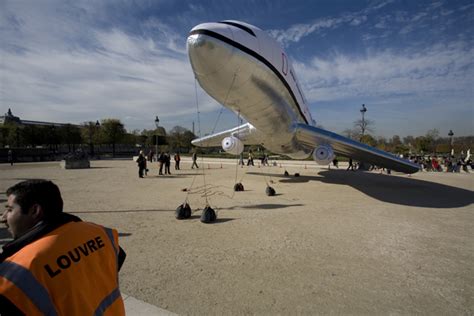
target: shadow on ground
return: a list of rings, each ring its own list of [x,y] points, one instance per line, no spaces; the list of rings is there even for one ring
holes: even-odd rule
[[[170,209],[164,210],[153,209],[151,210],[110,210],[86,211],[75,211],[69,212],[67,213],[76,214],[85,214],[104,213],[130,213],[149,212],[173,212],[176,210],[168,210]]]
[[[378,174],[366,172],[348,172],[344,170],[330,170],[328,171],[320,171],[317,176],[310,176],[302,175],[298,177],[290,176],[285,176],[281,174],[270,174],[270,176],[284,178],[278,181],[285,183],[304,183],[314,181],[331,184],[348,185],[372,197],[381,201],[396,204],[419,207],[440,208],[450,208],[463,207],[474,203],[474,192],[464,189],[408,177],[391,176],[383,174]],[[260,173],[249,173],[255,175],[265,175]]]
[[[252,209],[250,210],[261,209],[267,210],[274,209],[279,209],[297,206],[304,206],[304,204],[257,204],[253,205],[237,205],[237,206],[222,208],[226,210],[237,209]]]

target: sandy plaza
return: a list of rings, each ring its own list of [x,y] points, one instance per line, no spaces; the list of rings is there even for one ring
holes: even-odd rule
[[[36,178],[50,179],[60,187],[65,204],[65,210],[89,221],[117,229],[127,258],[120,274],[121,293],[179,315],[231,315],[254,314],[263,315],[356,314],[383,315],[388,314],[469,315],[474,313],[474,173],[421,172],[411,175],[345,171],[347,164],[337,169],[318,166],[312,161],[280,161],[271,166],[236,167],[236,160],[198,159],[199,169],[190,169],[190,158],[183,158],[181,171],[171,170],[172,175],[158,176],[157,163],[148,163],[149,173],[144,179],[138,178],[137,164],[130,160],[94,160],[90,169],[63,170],[57,162],[27,163],[0,166],[0,200],[5,204],[7,187],[25,179]],[[217,222],[210,224],[201,223],[200,214],[207,203],[217,211]],[[190,220],[176,220],[175,209],[187,200],[193,212]],[[8,233],[3,225],[0,230],[1,243],[8,241]],[[267,196],[264,191],[268,184],[276,190],[276,196]],[[234,192],[233,185],[240,181],[246,189],[242,192]]]

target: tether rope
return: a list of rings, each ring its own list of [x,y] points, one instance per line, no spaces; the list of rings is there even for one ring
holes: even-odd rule
[[[194,81],[195,91],[195,96],[196,106],[198,125],[198,135],[200,139],[202,137],[201,133],[200,114],[198,98],[197,85],[197,81],[196,77]],[[197,170],[193,178],[191,185],[187,191],[185,199],[185,203],[189,202],[188,201],[189,195],[191,191],[195,181],[196,177],[199,173],[199,170]],[[205,170],[204,163],[204,158],[201,154],[201,163],[204,186],[205,188],[207,187]],[[227,102],[227,99],[233,87],[236,78],[236,74],[234,74],[233,79],[225,97],[224,104]],[[215,134],[214,133],[223,110],[222,106],[217,118],[213,128],[211,134]],[[203,195],[201,195],[206,199],[206,204],[208,207],[209,203],[208,196],[214,195],[205,191]]]

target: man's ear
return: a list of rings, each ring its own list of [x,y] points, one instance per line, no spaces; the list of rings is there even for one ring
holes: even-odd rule
[[[30,214],[35,221],[39,221],[43,219],[44,217],[44,211],[41,205],[37,204],[33,204],[30,209]]]

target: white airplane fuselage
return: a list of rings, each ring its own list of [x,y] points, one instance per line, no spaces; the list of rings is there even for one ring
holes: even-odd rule
[[[252,125],[253,137],[260,139],[259,143],[274,153],[286,154],[293,158],[298,159],[307,158],[313,150],[301,146],[295,141],[293,132],[295,123],[313,124],[313,120],[291,64],[279,44],[266,33],[258,28],[241,22],[226,21],[218,23],[204,23],[193,28],[187,40],[188,52],[195,75],[202,88],[217,101],[240,115]]]
[[[248,123],[229,130],[192,140],[193,145],[207,147],[220,146],[229,153],[238,154],[242,152],[244,145],[261,145],[275,153],[283,154],[295,159],[304,159],[313,153],[313,159],[319,164],[327,165],[332,161],[336,154],[390,169],[407,173],[413,173],[419,171],[419,165],[378,149],[323,129],[316,127],[304,96],[288,57],[277,41],[270,37],[267,33],[256,27],[239,21],[224,21],[215,23],[203,23],[192,29],[187,40],[188,54],[194,74],[201,87],[213,98],[245,119]]]

